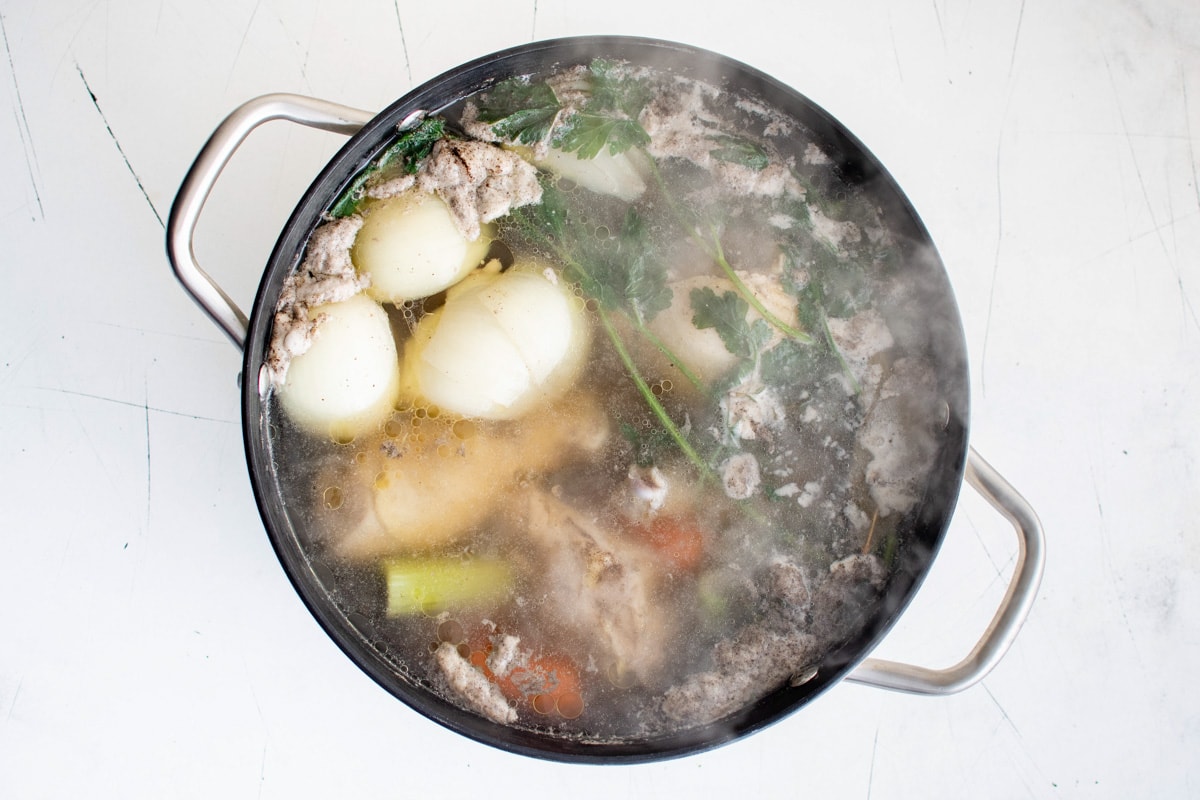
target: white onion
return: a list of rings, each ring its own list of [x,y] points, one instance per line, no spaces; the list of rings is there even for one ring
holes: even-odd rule
[[[580,159],[574,152],[570,153],[551,147],[547,151],[545,156],[535,159],[536,164],[593,192],[615,197],[627,202],[633,202],[645,192],[646,185],[634,151],[627,151],[613,156],[605,148],[592,159]]]
[[[444,307],[423,318],[405,352],[406,382],[415,393],[446,411],[464,416],[497,419],[512,419],[558,397],[569,386],[582,360],[586,339],[581,300],[534,269],[511,269],[504,273],[478,272],[451,290]]]
[[[725,276],[699,275],[675,281],[669,284],[672,291],[672,304],[655,316],[649,327],[693,373],[706,382],[715,381],[735,365],[739,357],[730,352],[715,328],[697,328],[693,322],[695,313],[691,301],[691,294],[694,289],[709,288],[718,295],[734,290],[734,284]],[[785,322],[794,325],[796,321],[795,301],[784,292],[776,279],[740,272],[739,276],[758,300],[774,315]],[[751,322],[762,317],[751,306],[747,310],[746,319]],[[768,347],[778,343],[780,336],[776,333]]]
[[[456,224],[446,204],[437,195],[412,192],[383,201],[369,208],[364,215],[364,222],[350,254],[359,272],[371,276],[370,294],[381,302],[400,303],[430,296],[456,283],[482,261],[491,240],[485,234],[473,241],[468,241]]]
[[[391,412],[399,392],[399,368],[396,349],[387,314],[381,306],[362,293],[346,300],[318,307],[309,312],[314,318],[322,317],[310,349],[292,359],[284,385],[278,390],[283,409],[294,422],[313,433],[346,440],[372,428]]]

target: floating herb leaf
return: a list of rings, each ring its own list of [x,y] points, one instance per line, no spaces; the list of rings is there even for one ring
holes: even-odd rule
[[[524,205],[512,210],[509,217],[523,235],[534,243],[543,246],[561,246],[568,224],[568,210],[563,192],[543,173],[539,178],[542,188],[541,202]]]
[[[644,147],[650,143],[650,137],[636,119],[651,96],[648,87],[641,81],[628,75],[616,63],[602,59],[594,59],[590,65],[590,96],[580,110],[567,116],[555,133],[552,145],[566,152],[575,152],[580,159],[588,160],[597,156],[606,146],[611,155],[617,155],[633,147]]]
[[[640,467],[649,467],[659,462],[661,453],[674,446],[674,442],[670,434],[664,428],[655,426],[644,432],[628,422],[622,421],[620,425],[621,434],[630,444],[634,450],[635,463]]]
[[[487,92],[478,103],[479,119],[491,125],[493,131],[503,138],[527,144],[534,144],[543,140],[548,134],[556,116],[562,107],[552,89],[546,83],[530,83],[524,78],[511,78],[498,84]]]
[[[566,152],[575,152],[580,159],[589,160],[598,155],[607,146],[610,155],[617,155],[635,146],[641,147],[650,143],[650,137],[639,123],[635,120],[587,112],[581,112],[569,116],[557,130],[553,142],[554,146]]]
[[[396,141],[374,162],[357,175],[329,212],[331,217],[338,218],[348,216],[356,212],[363,196],[363,190],[368,181],[393,164],[399,163],[402,170],[408,174],[415,174],[424,160],[430,155],[434,146],[445,134],[445,121],[440,116],[423,119],[416,127],[402,132]]]
[[[694,313],[693,324],[698,329],[714,328],[729,352],[744,359],[752,360],[757,359],[762,350],[772,339],[771,326],[761,318],[750,322],[746,318],[750,306],[735,291],[727,291],[720,295],[707,286],[691,290],[690,299]]]
[[[777,386],[796,385],[810,379],[816,373],[825,357],[824,352],[813,345],[803,344],[794,340],[785,339],[763,353],[760,362],[759,373],[763,381],[770,385]]]
[[[585,235],[577,240],[576,249],[568,264],[565,277],[578,283],[585,294],[594,298],[606,309],[623,311],[639,323],[645,323],[671,304],[672,294],[666,283],[664,271],[654,255],[643,218],[631,207],[626,213],[619,234],[615,238],[598,240],[593,236]]]
[[[635,120],[651,97],[651,92],[644,82],[630,76],[617,63],[604,59],[594,59],[589,66],[591,77],[591,97],[587,105],[588,109],[594,111],[620,111],[630,118]]]
[[[420,165],[430,154],[435,145],[445,134],[445,120],[439,117],[425,118],[418,126],[402,133],[395,144],[386,151],[379,161],[379,168],[384,168],[397,159],[401,159],[404,171],[408,174],[416,174]]]
[[[724,134],[712,134],[707,137],[718,146],[708,152],[712,157],[726,162],[745,166],[755,171],[760,171],[768,166],[770,160],[768,155],[760,146],[749,140],[741,137]]]

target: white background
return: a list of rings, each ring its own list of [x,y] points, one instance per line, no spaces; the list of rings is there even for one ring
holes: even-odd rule
[[[1200,503],[1200,169],[1200,9],[1193,0],[766,2],[495,0],[485,3],[391,2],[3,0],[0,82],[0,797],[51,797],[573,797],[1167,798],[1200,796]],[[163,224],[180,181],[213,127],[238,104],[264,92],[293,91],[375,110],[455,64],[531,39],[598,33],[646,35],[694,43],[747,62],[797,88],[835,115],[885,163],[921,213],[945,261],[964,317],[973,382],[972,442],[1036,507],[1048,533],[1048,566],[1032,615],[1006,660],[978,686],[950,698],[919,698],[843,683],[771,729],[708,754],[637,767],[580,767],[533,761],[469,742],[419,717],[362,675],[323,634],[289,586],[261,529],[243,458],[236,381],[240,355],[184,294],[165,262]],[[304,188],[343,139],[277,121],[260,130],[234,159],[207,208],[195,240],[198,259],[247,307],[277,232]],[[1001,596],[1017,547],[1011,531],[985,504],[966,494],[931,580],[878,654],[943,667],[967,651]]]

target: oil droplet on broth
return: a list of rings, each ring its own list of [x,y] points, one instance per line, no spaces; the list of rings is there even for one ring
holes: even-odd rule
[[[575,719],[581,715],[585,706],[583,698],[580,694],[572,692],[567,692],[558,697],[556,703],[556,709],[559,715],[566,719]]]
[[[382,490],[387,488],[390,482],[386,471],[381,471],[375,476],[374,483],[374,487],[377,489]]]
[[[552,695],[546,694],[539,694],[534,697],[532,701],[532,707],[537,714],[548,715],[554,711],[554,699]]]
[[[605,671],[605,678],[615,687],[621,689],[626,689],[632,687],[635,682],[635,677],[632,671],[620,664],[613,663]]]
[[[404,425],[400,420],[393,416],[384,424],[384,433],[389,437],[396,438],[403,434],[405,429]]]
[[[465,642],[466,638],[465,630],[460,622],[454,619],[447,619],[439,624],[437,631],[439,641],[449,643],[457,646]]]
[[[332,486],[325,489],[323,496],[324,505],[327,509],[336,510],[340,508],[344,502],[344,494],[341,488],[336,486]]]
[[[455,437],[462,440],[466,440],[475,436],[477,432],[477,427],[475,423],[469,420],[461,419],[453,423],[451,430]]]

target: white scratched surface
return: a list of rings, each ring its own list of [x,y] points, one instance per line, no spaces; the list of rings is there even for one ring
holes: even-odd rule
[[[536,0],[446,3],[237,0],[199,3],[0,0],[0,275],[0,797],[242,798],[479,796],[538,797],[1184,798],[1200,796],[1200,487],[1200,8],[1191,0],[773,2],[744,0],[697,13],[698,2]],[[843,683],[770,730],[712,752],[656,765],[602,768],[543,764],[471,743],[428,722],[372,684],[323,634],[292,591],[263,533],[244,466],[236,384],[240,355],[182,292],[165,263],[162,225],[183,175],[214,126],[240,102],[269,91],[299,92],[375,110],[450,66],[535,38],[602,33],[655,36],[712,48],[776,75],[833,113],[886,164],[922,215],[946,263],[965,322],[972,375],[972,443],[1031,500],[1047,529],[1049,563],[1033,612],[1010,654],[982,684],[951,698],[919,698]],[[275,122],[255,133],[224,174],[196,233],[197,257],[247,307],[276,234],[302,191],[342,139]],[[878,654],[942,667],[967,651],[999,600],[1017,548],[1010,529],[980,500],[965,496],[931,580]]]

